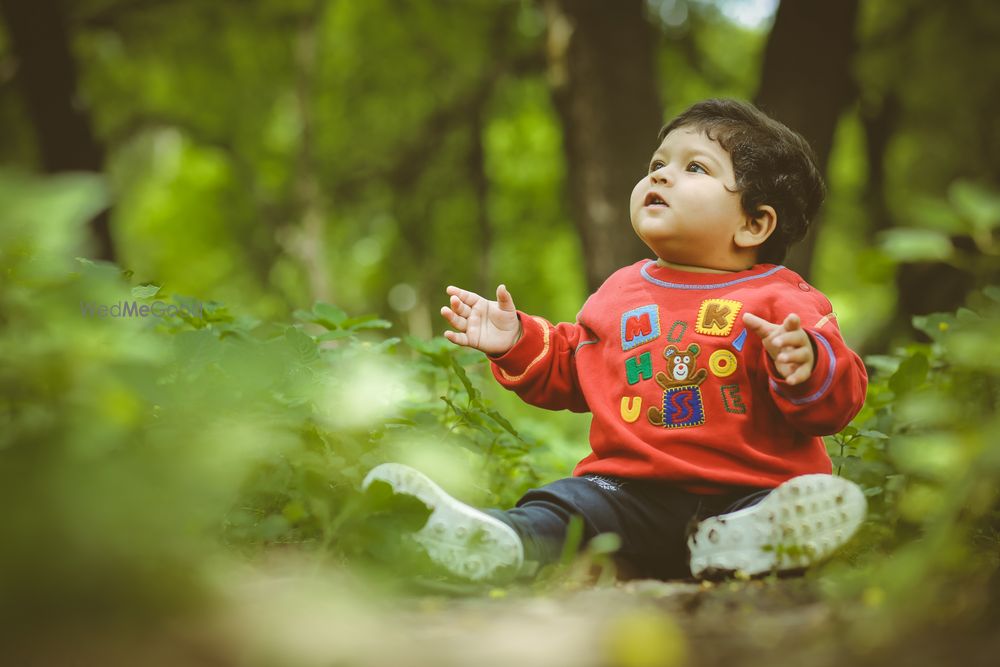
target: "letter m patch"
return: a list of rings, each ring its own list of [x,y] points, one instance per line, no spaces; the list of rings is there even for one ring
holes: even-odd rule
[[[660,336],[660,325],[657,304],[652,304],[631,310],[624,313],[621,318],[621,332],[622,350],[627,351],[656,339]]]

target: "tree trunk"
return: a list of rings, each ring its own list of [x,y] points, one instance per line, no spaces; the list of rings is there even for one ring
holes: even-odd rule
[[[477,253],[479,257],[476,288],[479,293],[489,297],[495,288],[493,284],[492,258],[493,235],[489,212],[489,185],[483,145],[484,137],[484,109],[486,98],[483,98],[482,103],[473,108],[470,119],[468,162],[468,170],[476,202],[476,224],[478,232],[479,246]]]
[[[815,151],[821,172],[826,173],[834,135],[841,114],[856,98],[856,89],[851,73],[852,62],[857,48],[855,30],[858,0],[796,0],[781,2],[765,51],[760,84],[755,101],[767,113],[803,135]],[[814,252],[818,219],[804,240],[791,249],[785,264],[808,279]]]
[[[104,164],[104,151],[92,132],[89,114],[78,96],[76,67],[72,55],[64,11],[60,0],[0,0],[0,7],[17,62],[17,78],[23,94],[27,113],[33,125],[43,170],[50,173],[68,171],[102,171]],[[98,259],[114,261],[115,253],[109,225],[109,213],[106,209],[91,222]]]
[[[317,171],[316,158],[314,154],[315,132],[314,91],[320,44],[317,34],[317,27],[322,21],[321,9],[315,9],[300,18],[295,41],[296,87],[296,110],[301,130],[297,156],[295,198],[300,220],[299,226],[287,230],[284,237],[286,248],[299,263],[306,277],[311,301],[331,302],[335,300],[330,285],[326,241],[326,222],[328,213]]]
[[[869,244],[875,243],[879,233],[891,227],[892,222],[885,191],[885,160],[889,145],[898,124],[901,108],[898,96],[894,91],[888,91],[879,103],[870,102],[861,104],[860,115],[865,134],[865,155],[868,168],[868,175],[863,194],[863,201],[871,220],[866,236]]]
[[[545,0],[548,28],[548,73],[555,108],[562,122],[571,212],[582,242],[588,287],[593,291],[616,269],[652,254],[631,230],[628,208],[629,195],[656,146],[655,139],[663,118],[657,92],[655,68],[655,31],[644,18],[642,0],[624,0],[614,3],[603,0]]]
[[[954,310],[962,304],[976,284],[976,273],[967,267],[945,262],[903,262],[896,268],[895,281],[897,300],[893,316],[878,333],[867,341],[861,352],[866,355],[886,352],[897,344],[914,338],[927,342],[930,338],[912,327],[913,316]],[[886,199],[884,166],[887,151],[902,112],[901,103],[897,91],[889,90],[879,103],[862,104],[861,117],[865,130],[865,150],[869,174],[863,198],[870,222],[867,239],[870,244],[877,243],[879,233],[891,228],[894,222]],[[981,253],[969,236],[952,236],[952,243],[969,257]]]

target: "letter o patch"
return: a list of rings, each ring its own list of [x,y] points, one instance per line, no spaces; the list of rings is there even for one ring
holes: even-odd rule
[[[721,378],[727,377],[733,374],[737,368],[737,360],[734,354],[730,351],[726,349],[719,349],[712,353],[709,359],[709,365],[710,369],[715,376]]]

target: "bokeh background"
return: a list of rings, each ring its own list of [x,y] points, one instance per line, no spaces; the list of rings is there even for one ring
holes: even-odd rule
[[[111,260],[177,292],[219,300],[261,316],[280,316],[319,300],[383,315],[423,338],[439,332],[443,287],[452,282],[485,292],[504,281],[527,310],[570,320],[588,293],[616,268],[649,252],[633,241],[626,202],[664,121],[705,96],[733,96],[754,101],[808,137],[829,181],[830,195],[815,233],[788,262],[830,294],[855,345],[884,351],[914,315],[954,308],[974,287],[997,276],[982,257],[993,252],[989,227],[1000,165],[1000,137],[995,110],[1000,67],[999,14],[991,2],[850,1],[829,3],[764,0],[660,0],[617,2],[512,2],[461,0],[434,2],[214,2],[95,0],[26,3],[5,1],[1,102],[3,163],[44,172],[80,170],[103,173],[110,208],[93,222],[88,256]]]
[[[751,100],[807,137],[816,152],[830,192],[812,233],[785,262],[830,296],[847,340],[864,355],[873,379],[868,406],[848,430],[827,442],[838,472],[863,485],[873,508],[862,537],[815,584],[826,604],[849,604],[843,644],[810,644],[832,664],[938,640],[929,623],[974,657],[986,654],[997,610],[999,433],[997,341],[1000,262],[1000,5],[989,0],[396,0],[0,0],[0,462],[3,611],[26,656],[42,626],[67,639],[45,654],[55,661],[77,651],[122,662],[156,636],[150,655],[169,665],[192,657],[164,638],[162,620],[246,607],[245,582],[293,574],[368,571],[354,602],[325,612],[340,618],[398,563],[391,510],[356,492],[363,473],[379,461],[403,459],[432,471],[468,502],[505,506],[531,485],[565,475],[586,452],[586,416],[547,413],[524,406],[492,385],[480,355],[458,351],[441,339],[444,287],[455,284],[487,294],[505,282],[519,308],[555,320],[572,320],[586,298],[613,270],[648,254],[628,225],[627,194],[644,172],[660,126],[695,101],[720,95]],[[283,662],[312,664],[287,626],[316,600],[281,588],[286,610],[214,625],[208,637],[181,630],[182,645],[228,661],[234,628],[272,628],[257,641]],[[164,318],[86,317],[82,304],[114,304],[123,299],[190,307]]]

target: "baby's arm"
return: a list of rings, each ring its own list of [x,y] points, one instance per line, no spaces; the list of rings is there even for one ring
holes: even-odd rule
[[[491,301],[475,293],[452,286],[447,287],[446,291],[450,296],[450,306],[441,307],[441,314],[456,331],[447,331],[443,334],[450,341],[455,344],[474,348],[493,356],[503,355],[520,339],[522,332],[521,324],[511,296],[503,284],[497,287],[497,301]]]
[[[844,342],[826,302],[817,310],[806,304],[796,304],[798,314],[789,314],[779,325],[748,313],[744,315],[744,324],[760,339],[769,363],[769,385],[771,398],[790,424],[802,432],[817,435],[828,435],[840,431],[859,412],[865,397],[867,377],[862,360]],[[802,327],[801,316],[813,326]],[[819,310],[828,313],[821,317]]]
[[[775,324],[750,313],[745,313],[743,319],[745,325],[762,340],[763,345],[774,363],[776,369],[787,384],[793,386],[804,382],[809,379],[815,364],[815,352],[811,339],[802,327],[799,316],[793,313],[788,315],[781,324]]]
[[[583,413],[588,407],[581,389],[575,366],[575,354],[584,328],[576,324],[564,323],[555,326],[543,319],[516,312],[510,293],[501,284],[497,290],[497,301],[491,301],[468,291],[449,285],[450,307],[441,308],[441,314],[456,331],[445,331],[445,337],[453,343],[477,349],[490,355],[494,376],[501,385],[513,391],[530,404],[549,409],[567,409]]]

